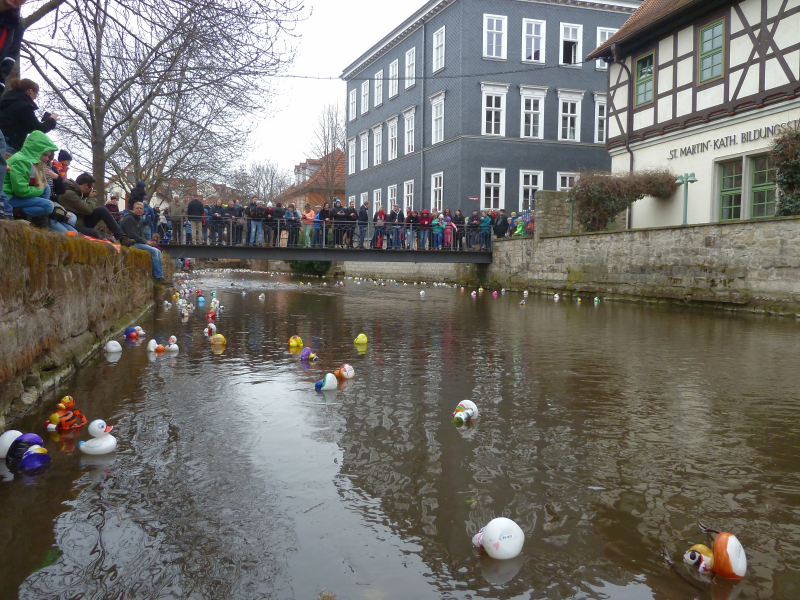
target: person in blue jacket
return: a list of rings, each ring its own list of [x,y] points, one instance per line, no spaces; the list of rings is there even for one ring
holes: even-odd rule
[[[486,211],[482,211],[480,222],[480,238],[481,250],[488,250],[491,243],[491,220]]]

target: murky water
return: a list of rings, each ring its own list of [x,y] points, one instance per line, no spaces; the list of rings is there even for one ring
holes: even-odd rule
[[[45,475],[0,483],[0,599],[313,599],[325,587],[344,599],[385,600],[421,598],[671,599],[800,598],[800,480],[797,457],[800,405],[799,322],[602,302],[599,306],[532,297],[520,308],[521,293],[474,299],[454,289],[408,287],[354,285],[335,289],[288,277],[206,275],[204,290],[217,289],[225,310],[216,323],[229,342],[223,354],[215,356],[202,332],[203,310],[183,325],[175,309],[159,309],[141,324],[152,338],[179,337],[180,354],[150,361],[144,347],[127,347],[116,365],[99,356],[47,399],[42,410],[11,426],[43,433],[43,423],[59,397],[70,393],[89,419],[103,417],[114,425],[119,444],[115,457],[88,459],[66,441],[45,440],[54,462]],[[679,559],[691,543],[710,541],[695,525],[696,520],[736,533],[748,552],[749,573],[740,586],[695,590],[664,565],[659,549],[665,542]],[[525,547],[519,559],[500,563],[478,556],[469,538],[494,516],[510,516],[526,531]],[[353,364],[357,377],[338,392],[315,393],[313,382],[345,361]],[[461,434],[449,421],[456,403],[469,397],[479,404],[483,416],[477,427]],[[285,342],[297,333],[322,357],[319,363],[305,369]],[[365,354],[351,343],[360,331],[370,338]]]

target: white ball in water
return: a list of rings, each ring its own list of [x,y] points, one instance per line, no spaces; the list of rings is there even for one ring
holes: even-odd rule
[[[420,296],[423,297],[425,296],[425,294],[424,290],[422,291],[420,291]]]
[[[492,558],[503,560],[514,558],[520,554],[524,543],[524,533],[514,521],[504,517],[494,519],[487,524],[480,533],[473,538],[473,542],[483,547]]]
[[[111,340],[106,344],[105,348],[106,352],[111,353],[117,353],[123,351],[121,346],[118,341]]]

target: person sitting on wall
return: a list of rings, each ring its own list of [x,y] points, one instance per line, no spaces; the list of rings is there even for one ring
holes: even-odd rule
[[[50,190],[46,182],[45,168],[57,148],[47,135],[39,131],[35,131],[26,138],[21,150],[8,159],[8,163],[3,184],[3,191],[16,218],[29,218],[32,225],[42,228],[48,228],[47,217],[54,209],[54,205],[50,198]]]
[[[37,83],[29,79],[21,79],[13,78],[8,83],[8,90],[0,99],[0,128],[5,136],[6,144],[6,152],[12,155],[21,149],[28,135],[34,131],[46,133],[56,128],[57,114],[45,113],[41,122],[36,116],[35,112],[38,108],[34,101],[38,95],[39,87]]]
[[[143,225],[142,218],[145,213],[144,202],[135,202],[131,211],[124,216],[120,224],[122,229],[127,237],[131,238],[134,242],[133,247],[150,253],[152,260],[152,269],[154,278],[159,282],[163,282],[163,275],[161,255],[161,251],[155,247],[155,243],[151,241],[147,240],[143,237]]]
[[[65,183],[66,192],[58,197],[58,203],[78,217],[76,229],[80,231],[80,227],[93,228],[102,221],[114,237],[124,246],[131,246],[135,243],[124,232],[110,211],[106,206],[97,206],[96,192],[93,188],[95,181],[94,177],[87,173],[81,173],[75,181],[67,179]]]
[[[67,150],[61,149],[58,154],[58,160],[53,161],[53,165],[58,173],[64,181],[68,178],[67,174],[72,160],[71,154]]]

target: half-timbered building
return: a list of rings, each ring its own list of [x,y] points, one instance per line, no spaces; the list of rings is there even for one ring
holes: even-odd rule
[[[587,56],[606,60],[609,64],[608,113],[608,144],[614,172],[669,167],[678,175],[693,173],[698,181],[689,185],[688,224],[771,217],[775,210],[774,169],[770,167],[768,155],[773,138],[784,130],[800,128],[800,0],[645,0],[619,31]],[[677,225],[683,222],[684,202],[682,188],[669,200],[647,198],[634,204],[628,219],[632,227]]]

